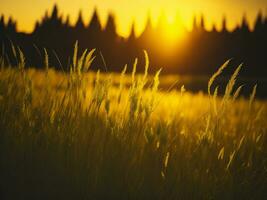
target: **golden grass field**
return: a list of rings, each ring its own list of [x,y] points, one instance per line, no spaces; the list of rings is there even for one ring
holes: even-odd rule
[[[70,72],[64,73],[51,70],[49,64],[49,56],[45,50],[44,64],[46,68],[42,71],[25,68],[25,58],[19,48],[13,47],[13,52],[17,59],[17,67],[11,67],[1,60],[0,81],[0,173],[1,177],[0,194],[6,199],[206,199],[264,199],[267,191],[267,101],[255,99],[256,85],[252,90],[249,98],[240,97],[243,88],[235,86],[241,66],[237,67],[230,78],[223,95],[218,96],[219,86],[215,86],[215,81],[223,72],[224,68],[228,67],[229,60],[217,70],[207,83],[208,94],[199,93],[194,95],[186,90],[186,85],[178,88],[175,83],[167,90],[159,90],[160,80],[167,81],[158,71],[154,76],[148,75],[149,65],[148,57],[145,51],[146,63],[143,74],[135,74],[137,59],[131,68],[126,66],[121,74],[87,72],[93,60],[93,51],[78,56],[78,44],[76,44]]]

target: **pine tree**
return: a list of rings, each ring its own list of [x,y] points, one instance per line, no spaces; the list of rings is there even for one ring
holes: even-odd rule
[[[136,39],[135,27],[135,23],[133,22],[131,26],[131,29],[130,34],[128,38],[129,41],[135,41]]]
[[[77,20],[75,26],[76,29],[80,29],[80,30],[85,28],[85,27],[82,15],[82,11],[79,11],[78,19]]]
[[[260,10],[259,12],[256,19],[254,26],[254,31],[258,32],[263,30],[264,22],[263,15],[262,17],[262,13]]]
[[[223,33],[227,32],[227,20],[225,14],[222,19],[222,31]]]
[[[66,19],[64,23],[65,28],[66,27],[70,27],[70,22],[69,15],[68,16],[67,14]]]
[[[58,18],[58,8],[56,4],[55,4],[52,11],[51,18],[53,20],[57,20]]]
[[[40,24],[37,20],[34,27],[34,32],[38,31],[40,28]]]
[[[95,8],[91,19],[88,26],[88,29],[93,32],[98,33],[102,31],[102,29],[100,21],[98,14],[97,9]]]
[[[241,27],[240,28],[242,33],[246,33],[249,32],[249,28],[247,19],[246,14],[244,14],[242,20]]]
[[[4,30],[5,26],[4,15],[2,15],[0,21],[0,29],[1,31]]]
[[[7,23],[7,30],[10,32],[16,32],[16,22],[14,21],[13,20],[10,16]]]
[[[198,29],[197,17],[195,14],[193,17],[192,31],[193,32],[197,31]]]
[[[203,31],[205,31],[205,21],[204,16],[202,13],[200,20],[200,29]]]
[[[109,14],[108,17],[106,25],[105,30],[104,30],[108,37],[115,38],[116,36],[116,28],[115,19],[113,14]]]

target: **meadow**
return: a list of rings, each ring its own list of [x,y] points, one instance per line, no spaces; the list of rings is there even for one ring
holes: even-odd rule
[[[225,68],[231,67],[230,60],[223,64],[207,83],[207,94],[200,93],[192,94],[186,90],[186,85],[177,87],[177,81],[164,91],[160,89],[161,69],[153,76],[149,74],[149,58],[144,50],[146,62],[143,74],[136,74],[137,58],[132,66],[125,66],[121,74],[103,73],[99,71],[95,73],[89,71],[94,58],[94,50],[80,52],[76,42],[69,72],[55,72],[49,64],[49,56],[44,48],[44,71],[25,68],[25,57],[19,47],[11,46],[17,66],[11,66],[2,56],[0,63],[0,199],[165,199],[266,199],[267,190],[267,102],[256,98],[257,84],[252,88],[249,98],[242,97],[242,86],[236,85],[241,66],[236,67],[225,88],[216,84],[216,80],[222,75]],[[219,95],[219,91],[223,91],[223,95]]]

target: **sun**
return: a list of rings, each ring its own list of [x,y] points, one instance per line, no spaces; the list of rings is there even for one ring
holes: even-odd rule
[[[165,42],[171,43],[175,43],[182,40],[185,36],[185,29],[182,22],[179,17],[177,17],[169,16],[166,21],[162,34],[163,39],[164,37]]]
[[[163,53],[169,56],[173,55],[173,53],[177,51],[177,45],[179,42],[179,47],[184,46],[186,39],[186,30],[184,25],[181,19],[178,15],[173,15],[175,16],[168,16],[162,17],[161,22],[160,20],[161,27],[159,32],[158,33],[157,37],[161,39],[157,41],[159,41],[157,44],[159,50]]]

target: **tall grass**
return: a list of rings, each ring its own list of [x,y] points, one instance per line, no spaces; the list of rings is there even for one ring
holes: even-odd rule
[[[111,74],[102,74],[99,70],[96,74],[87,73],[94,59],[93,55],[95,50],[90,51],[86,50],[80,55],[78,45],[76,41],[69,74],[55,73],[49,65],[49,55],[44,48],[44,63],[45,73],[25,69],[25,58],[21,49],[12,47],[17,60],[15,68],[1,58],[0,84],[0,194],[2,199],[264,199],[267,194],[267,173],[266,102],[255,100],[256,85],[249,100],[238,98],[243,86],[234,90],[236,79],[241,68],[240,65],[230,78],[223,97],[218,96],[218,86],[211,92],[215,80],[229,64],[229,60],[213,75],[208,83],[208,95],[193,95],[185,91],[184,86],[179,90],[164,92],[158,90],[160,79],[160,69],[155,75],[151,84],[148,79],[149,62],[147,53],[144,52],[146,62],[143,74],[136,74],[137,58],[133,64],[131,76],[126,74],[128,67],[125,66],[119,78],[119,87],[114,84],[116,78]],[[125,85],[125,79],[130,79],[131,87]]]

